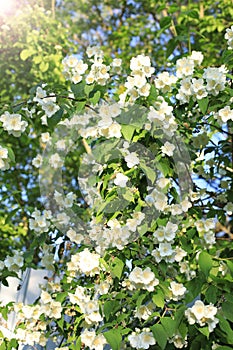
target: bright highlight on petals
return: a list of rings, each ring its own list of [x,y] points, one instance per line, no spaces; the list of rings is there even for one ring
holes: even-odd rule
[[[10,13],[15,5],[16,5],[16,0],[0,0],[0,15],[6,15]]]

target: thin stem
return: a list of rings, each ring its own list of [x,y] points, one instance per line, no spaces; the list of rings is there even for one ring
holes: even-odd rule
[[[55,0],[51,0],[51,6],[52,16],[54,20],[55,18]]]

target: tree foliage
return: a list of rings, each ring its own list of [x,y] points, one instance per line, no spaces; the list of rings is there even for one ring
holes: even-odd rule
[[[20,273],[28,268],[45,268],[52,276],[33,305],[14,304],[0,307],[4,319],[12,309],[18,314],[18,322],[12,341],[3,337],[1,349],[12,349],[24,344],[46,346],[47,339],[54,340],[58,349],[107,349],[109,345],[113,349],[171,349],[185,347],[192,349],[230,349],[233,340],[232,325],[232,281],[233,275],[232,234],[233,191],[232,178],[233,112],[232,67],[233,29],[231,25],[231,1],[218,2],[204,1],[187,2],[143,1],[64,1],[38,4],[21,1],[17,3],[18,8],[1,17],[1,51],[0,72],[2,81],[0,127],[0,180],[3,185],[0,191],[1,205],[0,230],[1,234],[0,267],[2,284],[7,285],[9,276],[20,277]]]

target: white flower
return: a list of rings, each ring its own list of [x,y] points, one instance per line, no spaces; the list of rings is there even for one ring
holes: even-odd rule
[[[127,164],[128,168],[131,168],[138,164],[139,164],[139,160],[138,156],[136,152],[131,152],[133,153],[130,153],[125,156],[125,160]]]
[[[182,298],[184,295],[186,291],[186,289],[183,285],[182,283],[177,283],[174,281],[173,280],[170,284],[169,290],[170,289],[172,293],[172,299],[176,301]]]
[[[156,279],[154,274],[151,270],[150,267],[148,267],[144,270],[143,270],[139,267],[135,267],[131,272],[129,275],[129,281],[131,284],[131,288],[136,289],[141,289],[139,288],[145,289],[149,291],[154,291],[154,287],[158,285],[159,284],[159,280],[157,278]]]
[[[54,103],[55,102],[48,100],[50,101],[43,102],[42,104],[42,108],[45,112],[46,116],[49,118],[53,116],[60,108],[59,106]]]
[[[218,113],[218,114],[221,119],[223,123],[225,123],[229,120],[232,120],[233,122],[233,110],[231,110],[229,106],[225,106],[225,107],[219,110]]]
[[[148,329],[144,330],[140,333],[133,332],[133,333],[128,336],[128,341],[129,339],[130,344],[133,348],[140,349],[149,349],[150,345],[155,345],[156,343],[152,333],[149,329],[147,330]]]
[[[83,240],[83,236],[80,234],[76,233],[73,229],[69,229],[67,232],[67,235],[69,239],[73,242],[77,244],[80,244]]]
[[[36,97],[33,98],[33,101],[41,103],[43,103],[43,98],[45,98],[47,93],[45,93],[47,92],[40,87],[37,87],[36,92]]]
[[[52,155],[49,160],[49,164],[54,168],[56,169],[62,167],[63,165],[63,161],[58,153],[56,153]]]
[[[142,305],[137,308],[135,312],[135,317],[139,318],[140,319],[147,320],[150,316],[152,313],[153,305],[149,304],[147,305]]]
[[[175,261],[180,262],[183,258],[184,257],[187,255],[187,252],[185,251],[180,247],[176,247],[175,250],[175,258],[174,256]]]
[[[95,46],[89,46],[86,51],[88,58],[90,58],[94,56],[97,56],[102,57],[103,55],[103,51],[99,48],[101,47]]]
[[[176,63],[176,74],[178,78],[182,78],[186,76],[190,76],[193,74],[194,70],[194,61],[188,57],[183,57],[185,58],[178,59]]]
[[[70,221],[70,217],[64,212],[62,213],[58,213],[56,217],[57,222],[62,225],[67,225]]]
[[[169,73],[165,71],[166,72],[159,73],[157,77],[154,82],[156,87],[156,88],[161,90],[165,93],[171,90],[171,85],[176,83],[177,79],[178,80],[176,76],[172,75],[169,75]]]
[[[3,147],[0,144],[0,168],[1,170],[5,170],[9,169],[10,166],[9,165],[8,160],[9,162],[8,155],[8,149]]]
[[[201,65],[202,61],[203,61],[204,57],[202,53],[203,52],[197,51],[192,51],[190,58],[192,61],[193,59],[194,64],[197,65]]]
[[[121,125],[119,123],[115,122],[112,123],[112,124],[107,127],[105,127],[105,126],[99,129],[99,131],[100,135],[105,136],[107,138],[113,138],[111,137],[120,138],[121,136]]]
[[[33,157],[32,164],[33,166],[37,168],[38,168],[42,165],[43,161],[43,159],[42,155],[38,154],[34,159]]]
[[[230,50],[233,49],[233,26],[229,27],[231,28],[226,29],[226,32],[224,37],[227,41],[228,45],[228,49]]]
[[[201,300],[197,300],[193,306],[185,311],[185,316],[187,317],[189,324],[192,324],[197,323],[201,326],[203,326],[207,323],[209,330],[209,332],[212,332],[216,326],[219,321],[215,316],[217,312],[217,308],[211,304],[209,305],[205,305]]]
[[[28,124],[26,121],[22,121],[21,119],[21,115],[19,114],[10,114],[10,113],[6,111],[3,115],[0,116],[0,120],[3,124],[2,126],[4,130],[8,132],[9,136],[11,134],[16,137],[22,136],[21,135],[21,133],[24,132]]]
[[[114,58],[111,64],[113,67],[121,67],[122,63],[122,59],[116,58]]]
[[[173,254],[173,250],[171,244],[169,243],[160,243],[159,246],[158,250],[160,254],[161,257],[165,257],[170,256]]]
[[[0,145],[0,158],[3,159],[7,159],[8,157],[8,149],[5,148]]]
[[[164,145],[161,148],[162,153],[167,155],[169,156],[173,156],[173,151],[175,150],[175,146],[171,143],[167,141],[166,141]]]
[[[43,290],[42,291],[40,296],[41,300],[44,304],[51,303],[52,299],[51,295],[47,292]]]
[[[99,273],[99,261],[100,257],[99,254],[93,253],[92,253],[86,248],[81,252],[76,254],[71,257],[71,262],[74,263],[78,270],[79,270],[83,273],[88,276],[92,276]]]
[[[49,133],[50,132],[44,132],[46,133],[42,133],[41,136],[41,141],[44,143],[50,143],[51,139],[51,137]]]
[[[127,176],[121,173],[117,173],[116,176],[115,180],[114,178],[114,183],[115,185],[123,188],[127,186],[126,185],[129,179]]]

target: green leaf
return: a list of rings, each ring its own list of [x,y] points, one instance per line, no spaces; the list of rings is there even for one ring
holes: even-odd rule
[[[153,326],[152,325],[151,329],[154,336],[157,342],[161,348],[163,350],[165,349],[167,342],[167,334],[162,325],[158,324],[157,324]]]
[[[198,105],[202,113],[205,114],[207,112],[209,101],[208,97],[206,97],[200,100],[198,100]]]
[[[219,315],[217,316],[219,319],[219,326],[221,329],[226,335],[227,341],[230,343],[228,344],[233,344],[233,331],[228,321],[223,318],[223,317]]]
[[[116,305],[119,305],[119,302],[112,300],[110,301],[106,301],[104,304],[104,314],[107,322],[109,320],[110,316],[113,312]]]
[[[8,151],[8,155],[10,159],[14,164],[15,162],[15,155],[13,151],[10,147],[7,147]]]
[[[63,109],[59,109],[52,117],[47,119],[47,122],[49,127],[52,128],[59,123],[62,118],[64,112]]]
[[[35,56],[33,59],[34,63],[37,64],[41,63],[42,59],[43,61],[43,56]]]
[[[196,19],[199,19],[199,13],[195,10],[189,10],[191,11],[187,11],[187,13],[188,17]]]
[[[126,111],[122,111],[120,115],[114,119],[121,124],[129,125],[131,126],[135,126],[135,128],[142,128],[143,126],[147,120],[147,114],[148,112],[146,108],[142,106],[138,105],[133,105]]]
[[[76,84],[72,83],[71,85],[71,89],[76,99],[84,99],[86,97],[85,94],[84,89],[86,84],[85,81],[81,81],[80,83]]]
[[[233,262],[229,260],[227,260],[226,263],[229,269],[232,276],[233,276]]]
[[[159,21],[160,27],[161,29],[165,29],[169,28],[171,24],[172,18],[168,16],[161,18],[160,23]]]
[[[134,202],[134,196],[130,188],[126,188],[128,189],[123,189],[125,190],[123,194],[122,192],[122,197],[128,202]],[[119,194],[120,196],[120,193]]]
[[[222,305],[222,310],[224,314],[225,317],[232,322],[233,322],[233,303],[232,303],[228,301],[226,303],[225,301]]]
[[[112,350],[120,350],[120,349],[122,338],[120,331],[117,329],[113,329],[111,330],[103,333],[103,334],[110,346],[111,346]]]
[[[167,175],[171,176],[172,174],[172,170],[169,165],[168,160],[164,158],[160,158],[162,159],[156,164],[157,169],[161,171],[166,178]]]
[[[164,292],[163,294],[162,290],[158,289],[154,295],[153,295],[152,299],[155,304],[156,305],[160,308],[163,308],[165,303],[164,298]]]
[[[101,96],[101,92],[100,91],[96,91],[93,96],[94,97],[89,98],[90,102],[94,105],[96,105],[99,101]]]
[[[116,277],[119,279],[120,279],[123,271],[124,266],[124,262],[118,258],[116,256],[111,264],[110,269],[111,267],[111,271],[114,275]]]
[[[180,327],[181,327],[182,330],[182,326],[181,322],[184,316],[184,313],[186,309],[186,306],[181,306],[178,310],[177,308],[174,319],[176,325],[176,329]]]
[[[185,323],[182,322],[182,324],[181,322],[178,328],[179,332],[183,339],[185,339],[186,336],[188,332],[188,328]]]
[[[62,292],[58,293],[56,297],[56,301],[62,302],[66,299],[67,295],[67,292]]]
[[[141,236],[142,236],[147,232],[148,228],[148,224],[146,223],[138,227],[138,231],[140,235]]]
[[[82,101],[79,101],[76,105],[76,112],[79,113],[83,110],[86,104],[86,100]]]
[[[148,95],[147,100],[150,104],[153,104],[157,99],[158,94],[156,89],[155,86],[156,85],[151,85],[149,97]]]
[[[166,47],[166,56],[167,58],[172,54],[175,49],[177,45],[177,43],[176,38],[171,38],[167,44]]]
[[[23,61],[28,60],[26,59],[33,55],[34,52],[33,51],[28,49],[24,49],[22,52],[21,50],[20,57]]]
[[[150,168],[150,167],[143,163],[143,162],[144,161],[140,162],[140,167],[146,176],[148,180],[149,179],[150,180],[153,185],[157,176],[155,169]]]
[[[137,298],[136,303],[137,307],[140,307],[142,303],[146,296],[146,293],[141,295]]]
[[[215,286],[211,285],[210,285],[207,290],[205,294],[206,300],[210,303],[211,303],[215,304],[217,300],[217,296],[216,293],[217,291]]]
[[[208,327],[201,327],[203,328],[199,327],[198,328],[199,332],[201,333],[208,338],[209,338],[209,331]]]
[[[6,346],[4,341],[2,344],[1,342],[0,349],[1,350],[6,350]]]
[[[84,91],[88,98],[90,93],[95,87],[95,84],[91,84],[89,85],[85,85],[84,90]]]
[[[40,71],[44,73],[45,72],[49,69],[49,63],[47,62],[42,61],[39,66]]]
[[[200,272],[198,276],[187,283],[187,289],[188,289],[190,293],[187,294],[185,299],[187,303],[189,303],[193,301],[199,294],[201,291],[203,284],[204,282],[205,284],[206,279],[204,275],[204,273]]]
[[[207,278],[211,269],[213,265],[213,261],[211,257],[207,252],[203,251],[204,252],[201,252],[198,259],[198,263],[202,272],[204,273]]]
[[[1,307],[1,315],[7,322],[8,318],[9,311],[7,307],[3,307],[2,309]]]
[[[121,132],[124,137],[127,141],[131,141],[132,138],[135,131],[135,126],[129,125],[123,125],[125,124],[121,125]]]
[[[169,337],[172,337],[174,334],[176,330],[176,322],[170,317],[164,317],[160,319],[162,326],[163,326],[165,331]]]

